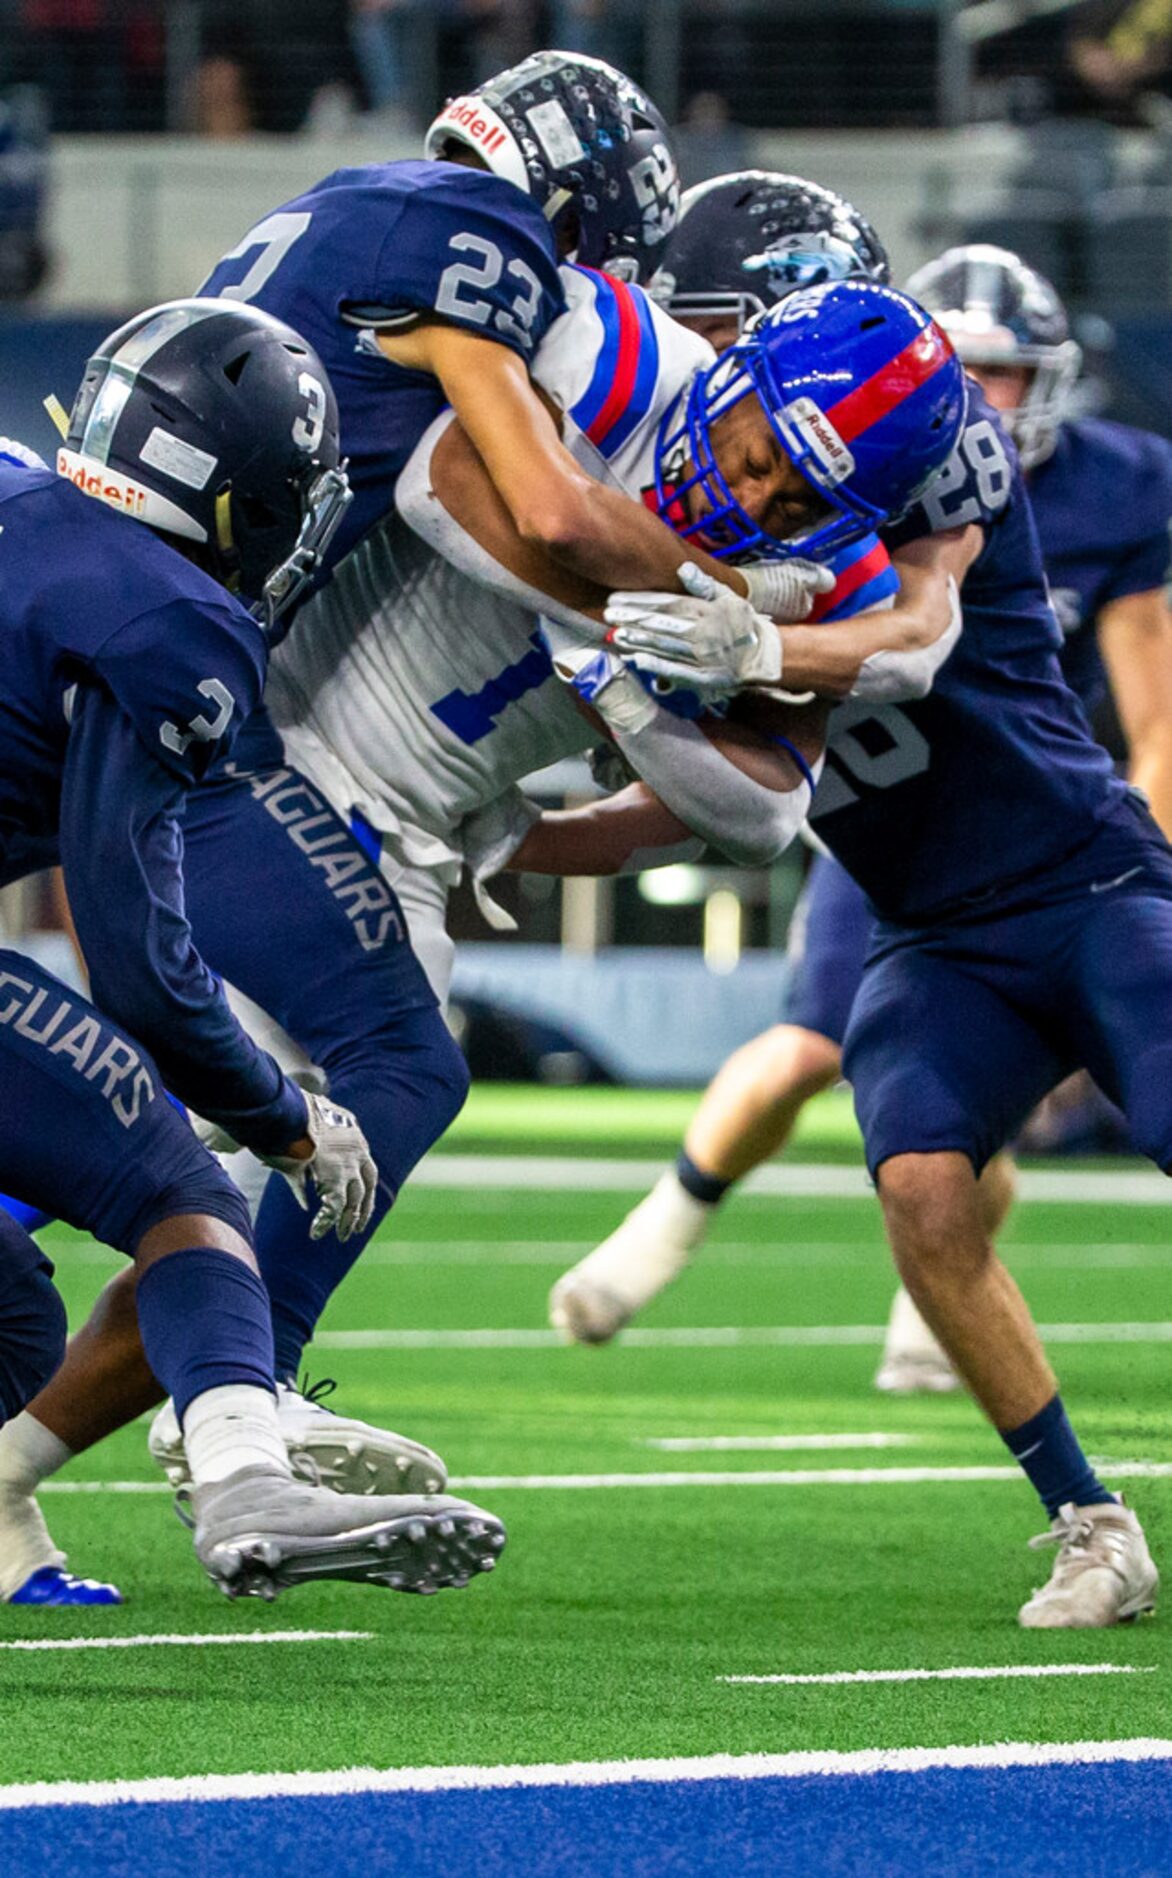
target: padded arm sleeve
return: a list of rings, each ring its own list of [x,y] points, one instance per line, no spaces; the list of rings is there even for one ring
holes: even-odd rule
[[[262,1153],[282,1152],[306,1130],[304,1097],[236,1023],[220,986],[195,949],[184,906],[181,834],[177,816],[184,794],[182,783],[151,757],[121,709],[104,687],[78,684],[63,772],[60,814],[60,853],[72,910],[97,1005],[150,1049],[166,1083],[186,1104],[244,1144]]]
[[[614,738],[624,757],[667,807],[696,834],[740,866],[761,866],[770,864],[792,843],[810,810],[811,793],[804,781],[787,793],[762,786],[730,762],[696,725],[659,709],[651,721],[632,731],[618,731]],[[815,781],[821,768],[821,759],[814,767]]]
[[[928,646],[906,651],[886,650],[874,653],[863,661],[850,696],[875,703],[895,703],[926,698],[931,690],[937,673],[954,648],[961,633],[963,621],[960,595],[955,581],[950,575],[948,581],[950,616],[944,631]]]

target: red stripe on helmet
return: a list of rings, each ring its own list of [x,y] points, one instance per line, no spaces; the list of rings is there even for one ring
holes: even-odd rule
[[[863,586],[883,572],[889,563],[889,556],[885,546],[877,541],[872,549],[845,570],[829,593],[817,596],[807,618],[807,623],[815,623],[843,603]]]
[[[910,343],[854,390],[826,411],[826,416],[843,441],[849,443],[900,405],[934,375],[951,356],[953,347],[938,326],[931,322]]]
[[[606,275],[606,285],[614,293],[618,318],[618,346],[613,382],[603,405],[585,432],[591,442],[600,447],[609,432],[623,415],[632,396],[638,369],[641,338],[639,318],[633,295],[624,283]]]

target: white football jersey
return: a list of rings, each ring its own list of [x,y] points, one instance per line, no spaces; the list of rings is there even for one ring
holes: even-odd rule
[[[344,559],[329,585],[300,611],[293,632],[274,655],[265,697],[292,761],[308,771],[343,813],[357,807],[384,836],[384,846],[404,865],[437,868],[454,880],[462,860],[458,824],[528,774],[596,742],[596,736],[554,673],[540,635],[536,596],[518,584],[516,601],[491,590],[438,555],[397,516],[391,516]],[[660,421],[695,371],[714,357],[708,345],[661,313],[639,290],[584,268],[562,268],[569,310],[554,323],[533,361],[533,377],[565,412],[565,444],[588,473],[637,497],[654,484],[655,445]],[[400,490],[421,487],[436,438],[450,418],[434,424],[400,479]],[[467,565],[485,560],[472,543]]]

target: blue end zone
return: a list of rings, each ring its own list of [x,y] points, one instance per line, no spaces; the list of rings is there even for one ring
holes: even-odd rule
[[[112,1878],[112,1874],[149,1872],[152,1878],[230,1878],[276,1872],[283,1878],[433,1877],[434,1873],[517,1874],[533,1878],[589,1872],[592,1878],[662,1878],[662,1874],[833,1873],[838,1878],[905,1878],[934,1868],[952,1878],[986,1878],[998,1870],[1022,1878],[1138,1878],[1172,1869],[1172,1761],[912,1773],[406,1794],[362,1793],[344,1797],[52,1808],[0,1813],[0,1870],[25,1878]]]

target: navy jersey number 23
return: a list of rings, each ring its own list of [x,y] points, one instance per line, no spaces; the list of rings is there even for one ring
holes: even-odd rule
[[[376,338],[430,315],[509,348],[527,361],[564,304],[553,239],[541,210],[516,186],[493,175],[447,163],[420,160],[339,170],[259,223],[218,264],[198,291],[248,301],[288,323],[308,340],[325,364],[337,396],[354,502],[330,549],[334,564],[391,508],[396,478],[415,445],[446,400],[436,378],[392,364],[379,349]]]

